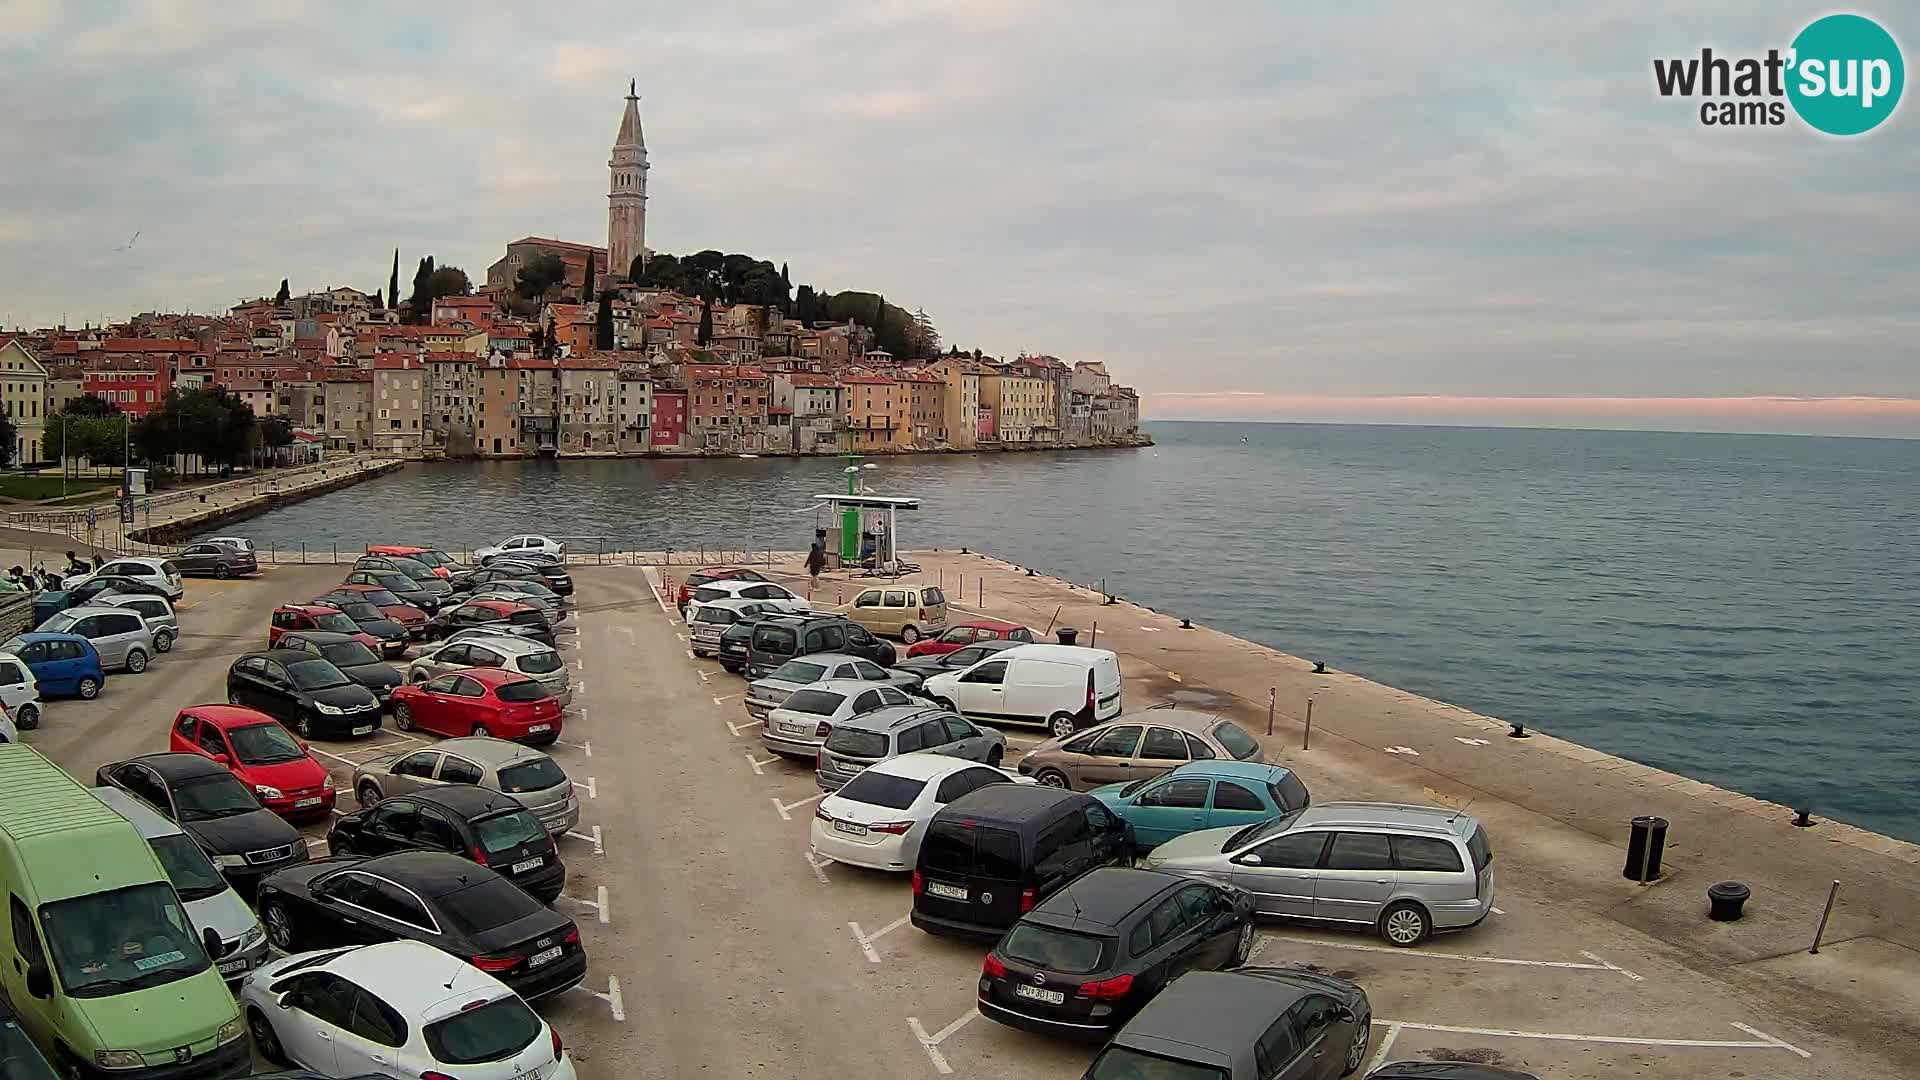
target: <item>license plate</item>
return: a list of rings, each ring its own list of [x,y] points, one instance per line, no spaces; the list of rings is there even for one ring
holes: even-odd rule
[[[1014,984],[1015,996],[1050,1004],[1059,1005],[1064,1003],[1064,992],[1045,989],[1024,984]]]
[[[239,960],[222,962],[218,964],[218,971],[222,976],[246,971],[248,967],[248,960]]]
[[[296,809],[312,807],[321,805],[323,800],[319,797],[313,797],[297,800],[294,805]]]
[[[854,836],[866,836],[869,830],[866,826],[846,821],[835,820],[832,825],[835,831]]]
[[[560,957],[562,953],[562,947],[557,946],[535,954],[528,959],[529,967],[537,967]]]
[[[535,857],[513,864],[510,868],[511,872],[517,874],[536,869],[544,865],[544,857]]]
[[[552,726],[551,724],[531,724],[528,729],[529,733],[538,733],[550,731]]]
[[[375,730],[373,725],[361,725],[352,728],[352,734],[357,735],[363,735],[372,733]]]
[[[963,887],[958,887],[936,882],[927,882],[926,889],[932,895],[957,900],[966,900],[970,897],[968,890]]]
[[[778,725],[780,730],[785,733],[792,734],[806,734],[815,729],[805,725],[782,723]]]

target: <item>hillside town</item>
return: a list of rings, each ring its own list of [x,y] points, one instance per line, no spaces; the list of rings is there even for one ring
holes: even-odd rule
[[[957,452],[1140,445],[1138,397],[1131,388],[1114,384],[1103,363],[1037,355],[994,357],[941,345],[923,313],[904,327],[895,350],[882,347],[889,307],[876,297],[872,317],[821,318],[803,285],[795,309],[700,286],[702,294],[653,282],[648,268],[674,262],[645,248],[647,158],[632,88],[609,163],[608,244],[602,247],[531,236],[512,241],[475,289],[459,270],[423,261],[411,297],[400,297],[397,252],[387,294],[344,287],[244,300],[220,315],[143,313],[111,326],[0,332],[5,409],[15,428],[12,462],[24,464],[55,459],[61,448],[41,445],[49,419],[91,394],[136,420],[166,403],[169,393],[221,389],[261,418],[278,417],[306,453],[375,451],[424,458],[567,456]],[[724,260],[752,261],[707,251],[719,281]],[[790,287],[783,265],[772,294],[783,299]]]

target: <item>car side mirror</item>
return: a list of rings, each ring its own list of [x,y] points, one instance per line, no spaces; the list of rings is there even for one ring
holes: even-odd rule
[[[222,950],[223,943],[219,934],[213,928],[209,927],[202,930],[202,943],[210,959],[218,957]]]
[[[214,754],[211,759],[217,764],[223,766],[227,766],[231,763],[229,757],[225,754]]]
[[[52,996],[52,982],[49,970],[44,963],[35,963],[27,969],[26,986],[29,994],[38,999],[46,999]]]
[[[290,990],[279,994],[275,999],[275,1003],[278,1008],[284,1010],[290,1010],[293,1006],[294,1002],[295,992]]]
[[[1262,859],[1257,854],[1249,853],[1232,860],[1237,864],[1251,866],[1259,866],[1263,864]]]
[[[1337,1016],[1341,1022],[1351,1023],[1356,1021],[1357,1017],[1352,1009],[1343,1005],[1338,1009]]]

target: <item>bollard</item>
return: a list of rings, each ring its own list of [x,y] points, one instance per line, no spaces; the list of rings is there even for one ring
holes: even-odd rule
[[[1510,730],[1507,737],[1518,739],[1524,739],[1530,737],[1523,723],[1518,721],[1510,721]]]
[[[1180,626],[1183,629],[1193,629],[1190,618],[1183,617]]]
[[[1306,708],[1306,716],[1302,747],[1303,751],[1310,749],[1310,745],[1313,715],[1314,698],[1308,697]]]
[[[978,593],[977,606],[984,609],[984,576],[977,578],[977,587]]]
[[[1326,667],[1323,661],[1316,661],[1311,673],[1322,674],[1326,673]]]
[[[1821,916],[1818,922],[1813,940],[1808,950],[1809,954],[1817,954],[1824,932],[1832,911],[1840,884],[1839,880],[1833,880],[1831,884],[1828,897]]]
[[[1744,903],[1750,898],[1751,889],[1743,883],[1732,881],[1722,881],[1710,886],[1707,892],[1709,903],[1709,918],[1715,921],[1731,922],[1740,919]]]
[[[1270,688],[1269,693],[1269,700],[1267,714],[1267,730],[1266,734],[1270,737],[1274,734],[1274,723],[1276,692],[1276,688]]]
[[[1796,808],[1796,815],[1792,823],[1795,827],[1804,828],[1812,827],[1815,823],[1810,817],[1811,811],[1810,807]]]
[[[303,565],[307,563],[307,558],[306,543],[303,541],[301,545],[301,561]]]
[[[1644,885],[1661,877],[1661,859],[1669,823],[1666,819],[1654,816],[1638,816],[1630,821],[1630,838],[1623,876]]]

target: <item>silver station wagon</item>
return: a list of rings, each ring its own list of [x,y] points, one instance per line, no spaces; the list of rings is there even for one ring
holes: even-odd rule
[[[580,808],[573,784],[558,764],[546,753],[508,741],[483,737],[463,737],[440,741],[431,747],[358,766],[353,775],[353,789],[362,809],[372,807],[385,797],[452,784],[476,785],[511,795],[536,816],[551,835],[567,831],[578,823]]]

